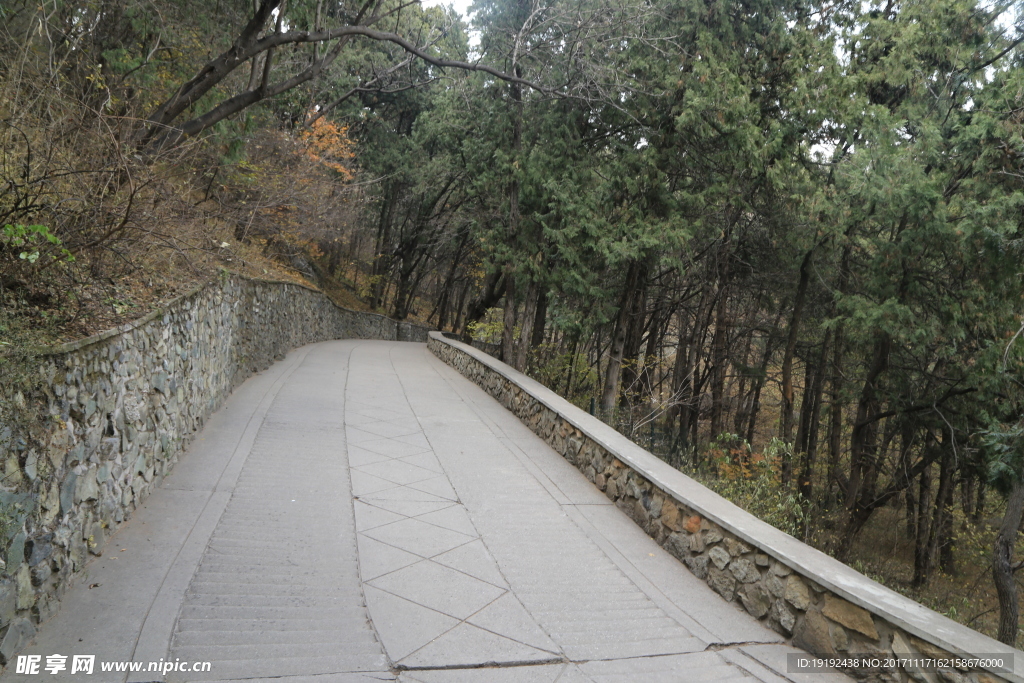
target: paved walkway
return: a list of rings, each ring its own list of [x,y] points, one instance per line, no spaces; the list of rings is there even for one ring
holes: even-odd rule
[[[344,340],[307,346],[243,385],[209,423],[181,462],[66,595],[59,614],[44,625],[24,654],[97,655],[94,675],[16,675],[10,668],[0,680],[111,681],[275,680],[284,683],[341,683],[389,680],[407,683],[474,683],[626,681],[810,680],[785,673],[787,651],[778,636],[719,598],[661,549],[577,472],[501,406],[418,344]],[[103,673],[100,662],[211,662],[208,673]]]

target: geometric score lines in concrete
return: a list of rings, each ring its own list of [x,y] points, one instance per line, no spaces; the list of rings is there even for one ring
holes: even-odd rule
[[[316,683],[564,683],[756,681],[783,683],[849,681],[845,676],[786,674],[786,655],[795,651],[745,613],[725,603],[606,499],[578,472],[499,404],[419,344],[348,340],[309,345],[243,384],[212,417],[166,479],[116,535],[119,553],[106,553],[87,567],[87,577],[69,589],[56,616],[40,626],[24,654],[96,652],[98,661],[210,661],[208,674],[168,674],[162,682]],[[151,673],[94,678],[100,683],[151,683]],[[7,668],[0,682],[41,680]],[[56,674],[46,680],[75,681]]]
[[[377,364],[372,375],[377,396],[371,402],[364,399],[352,418],[346,418],[361,573],[369,613],[388,655],[398,670],[499,665],[543,664],[563,660],[560,651],[530,618],[508,587],[481,540],[412,413],[398,379]],[[361,386],[359,371],[353,368],[349,387]]]

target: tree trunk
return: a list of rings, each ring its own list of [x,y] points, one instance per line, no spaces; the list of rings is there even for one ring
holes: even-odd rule
[[[850,473],[846,501],[846,510],[853,511],[862,501],[862,487],[871,476],[871,470],[875,465],[878,430],[878,421],[872,417],[878,412],[877,383],[881,376],[889,368],[889,352],[891,341],[887,334],[883,333],[876,342],[868,366],[868,372],[863,384],[850,440]]]
[[[746,440],[753,446],[756,435],[757,420],[760,408],[760,397],[767,378],[767,372],[770,361],[775,350],[774,337],[769,335],[764,338],[764,351],[756,380],[752,390],[746,434]],[[781,310],[775,320],[773,327],[777,326],[778,321],[781,315]]]
[[[993,578],[1000,604],[1000,620],[997,640],[1015,647],[1018,629],[1018,605],[1016,585],[1014,578],[1013,552],[1024,510],[1024,480],[1018,479],[1014,483],[1007,500],[1007,508],[996,540],[993,567]]]
[[[515,330],[517,319],[517,299],[515,274],[507,267],[505,277],[506,281],[501,350],[501,360],[509,365],[513,365],[515,361]]]
[[[455,317],[451,326],[451,331],[456,332],[462,329],[466,298],[472,285],[472,281],[467,279],[460,291],[459,297],[455,309]]]
[[[539,288],[535,282],[531,282],[528,288],[524,310],[521,317],[519,340],[515,352],[513,367],[521,372],[525,372],[527,368],[528,352],[529,352],[539,295]]]
[[[628,308],[625,339],[624,338],[623,359],[620,384],[622,388],[620,392],[619,405],[625,408],[630,407],[634,402],[634,398],[643,391],[639,383],[641,373],[640,362],[640,352],[646,320],[647,296],[647,269],[645,263],[639,263],[635,284]]]
[[[391,259],[389,251],[394,212],[400,190],[398,182],[388,184],[380,209],[372,269],[369,306],[376,311],[384,306],[385,288],[387,281],[387,275],[391,266]]]
[[[437,318],[437,328],[443,330],[451,305],[458,267],[461,263],[463,251],[468,242],[470,232],[464,231],[457,248],[453,256],[448,270],[443,282],[437,304],[427,320],[432,320],[436,312]]]
[[[601,401],[601,412],[606,416],[610,415],[617,402],[619,391],[621,370],[631,307],[637,286],[640,265],[637,261],[632,261],[628,268],[610,347]]]
[[[797,449],[802,455],[801,469],[798,479],[798,488],[805,501],[810,501],[813,493],[814,466],[817,453],[820,408],[824,386],[825,366],[827,361],[831,331],[830,329],[826,334],[816,361],[805,385],[801,418],[797,436]]]
[[[753,334],[749,333],[746,337],[740,361],[744,369],[740,376],[736,392],[737,408],[735,413],[732,432],[737,435],[743,435],[750,409],[750,401],[752,394],[747,384],[754,381],[749,372],[750,362],[750,356],[753,344]]]
[[[691,384],[693,369],[689,352],[689,339],[685,329],[685,311],[681,311],[678,316],[678,338],[672,380],[672,400],[674,404],[671,412],[678,420],[678,431],[674,451],[681,452],[687,448],[690,409],[689,402],[689,389]],[[696,318],[695,323],[689,334],[696,334]]]
[[[536,308],[536,313],[534,319],[532,337],[530,341],[531,347],[535,349],[540,346],[544,342],[548,302],[548,294],[546,288],[541,288]],[[578,344],[578,337],[575,342]]]
[[[485,276],[482,292],[479,297],[470,304],[464,320],[458,320],[455,329],[460,329],[464,341],[469,344],[472,340],[469,330],[470,325],[480,321],[486,314],[489,309],[495,307],[505,294],[508,279],[499,271],[495,270]],[[468,289],[468,282],[463,294],[463,299]],[[460,301],[459,314],[461,315],[462,305]]]
[[[512,103],[512,145],[511,154],[513,167],[509,189],[508,243],[515,244],[519,238],[520,228],[520,181],[518,170],[521,163],[522,137],[522,95],[521,86],[517,83],[509,84]],[[515,269],[511,263],[506,263],[504,270],[506,282],[504,319],[501,355],[504,362],[514,366],[516,361],[515,346],[515,327],[517,316],[518,295],[516,291]],[[518,74],[520,68],[518,64],[513,64],[513,70]]]
[[[696,310],[694,311],[693,324],[687,340],[687,347],[684,360],[685,364],[677,378],[676,390],[680,401],[678,436],[678,450],[683,451],[696,444],[696,427],[699,422],[700,396],[700,384],[697,377],[700,354],[709,330],[710,319],[713,309],[713,299],[710,295],[709,287],[705,287]],[[682,330],[682,319],[679,326]]]
[[[905,504],[906,530],[905,534],[908,539],[917,539],[917,499],[912,485],[907,488],[905,495]]]
[[[813,254],[813,248],[805,254],[800,267],[798,283],[794,299],[787,340],[782,363],[782,403],[780,419],[780,437],[790,448],[790,455],[794,457],[792,433],[794,412],[793,363],[806,295],[810,278],[810,266]],[[784,458],[782,466],[782,485],[787,485],[791,476],[792,458]]]
[[[931,480],[931,467],[929,466],[922,471],[920,477],[917,509],[915,547],[914,575],[912,581],[912,585],[917,586],[923,585],[927,579],[929,571],[928,562],[928,541],[930,534]],[[926,448],[930,447],[930,441]]]
[[[827,484],[828,502],[832,502],[836,485],[843,489],[843,495],[848,487],[842,482],[839,466],[841,454],[843,415],[843,405],[842,401],[844,386],[843,364],[844,358],[844,326],[841,320],[835,328],[833,357],[829,370],[830,400],[830,418],[828,438],[829,448],[829,468]],[[843,249],[838,280],[838,290],[841,296],[847,293],[849,278],[849,264],[852,248],[848,241]],[[833,315],[838,307],[834,297],[830,307]]]
[[[953,457],[949,444],[944,443],[939,446],[943,449],[940,464],[939,482],[925,559],[925,573],[921,577],[922,585],[926,582],[937,565],[944,544],[952,541],[947,535],[950,530],[951,514],[954,486],[954,474]]]
[[[725,281],[728,275],[728,266],[724,266],[716,307],[715,330],[712,342],[712,361],[711,384],[712,401],[710,419],[710,438],[715,439],[724,431],[724,422],[723,417],[724,409],[726,368],[728,357],[728,333],[729,325],[728,318],[727,293],[725,285]]]

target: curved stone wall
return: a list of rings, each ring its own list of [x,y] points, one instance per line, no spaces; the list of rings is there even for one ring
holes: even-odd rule
[[[53,348],[7,351],[0,359],[0,551],[4,551],[0,581],[0,664],[5,663],[35,631],[35,625],[53,614],[74,573],[104,550],[104,543],[171,468],[192,437],[235,386],[296,347],[329,339],[356,338],[426,341],[426,329],[377,315],[339,308],[320,292],[293,284],[230,276],[199,288],[135,322],[87,339]]]
[[[1024,654],[947,618],[887,588],[758,519],[668,465],[594,417],[582,411],[533,380],[479,350],[432,332],[427,345],[433,353],[492,395],[577,468],[653,538],[725,599],[736,603],[798,647],[837,663],[867,660],[878,666],[844,668],[852,676],[869,681],[923,681],[927,683],[992,683],[996,681],[1024,681]],[[999,658],[1005,666],[972,666],[963,660]]]

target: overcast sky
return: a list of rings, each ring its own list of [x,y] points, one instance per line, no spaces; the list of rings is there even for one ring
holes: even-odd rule
[[[473,0],[422,0],[422,4],[427,7],[440,5],[453,6],[455,10],[465,18],[468,8],[472,1]]]

